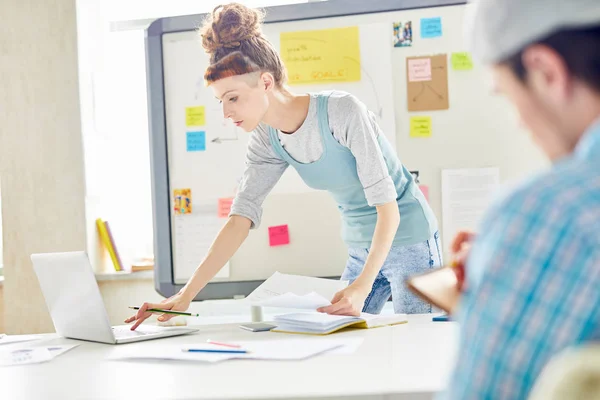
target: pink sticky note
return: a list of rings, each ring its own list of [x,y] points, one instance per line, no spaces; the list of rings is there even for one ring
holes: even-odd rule
[[[270,246],[274,246],[285,245],[290,243],[289,236],[288,225],[282,225],[280,226],[274,226],[268,228],[269,232],[269,242]]]
[[[227,218],[229,215],[231,208],[233,200],[233,198],[220,198],[218,201],[218,217],[221,218]]]
[[[429,187],[426,185],[420,185],[419,187],[423,194],[426,200],[429,202]]]
[[[427,81],[431,81],[432,77],[431,58],[423,58],[421,59],[408,59],[408,65],[409,81],[412,82]]]

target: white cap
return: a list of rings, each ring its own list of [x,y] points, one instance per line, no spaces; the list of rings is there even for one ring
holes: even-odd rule
[[[571,28],[580,28],[600,26],[600,0],[470,0],[467,9],[465,23],[467,44],[474,56],[484,63],[496,63],[504,60],[516,54],[531,44],[548,37],[560,30]]]

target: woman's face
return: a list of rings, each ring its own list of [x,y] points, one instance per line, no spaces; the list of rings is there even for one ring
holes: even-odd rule
[[[261,121],[267,111],[269,104],[267,93],[269,87],[262,78],[262,74],[257,72],[229,77],[218,80],[212,83],[211,86],[217,99],[221,102],[223,111],[224,118],[232,120],[236,126],[239,126],[247,132],[254,130]]]

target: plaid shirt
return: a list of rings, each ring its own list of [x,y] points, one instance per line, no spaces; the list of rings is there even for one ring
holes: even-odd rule
[[[600,340],[600,120],[584,136],[572,155],[558,162],[547,172],[528,181],[497,202],[482,221],[479,236],[473,246],[467,265],[467,288],[457,318],[462,326],[456,368],[442,399],[523,399],[527,397],[542,369],[557,352],[584,342]]]

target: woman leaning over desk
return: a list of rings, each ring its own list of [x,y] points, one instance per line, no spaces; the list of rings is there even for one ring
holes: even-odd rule
[[[349,258],[341,279],[350,281],[350,285],[335,295],[331,305],[318,310],[329,314],[358,315],[361,311],[378,314],[392,294],[395,313],[429,313],[432,308],[408,292],[404,284],[405,277],[441,265],[439,238],[435,216],[410,174],[402,164],[377,124],[374,116],[358,98],[340,91],[304,94],[292,93],[286,86],[286,70],[276,50],[261,32],[262,13],[235,3],[217,7],[201,29],[202,45],[211,58],[204,78],[222,104],[224,116],[251,134],[247,152],[246,168],[241,185],[232,206],[229,220],[218,235],[205,258],[180,292],[159,304],[144,304],[137,313],[125,322],[134,322],[133,330],[151,315],[147,308],[186,310],[196,295],[217,273],[234,254],[252,229],[260,224],[263,201],[289,165],[294,167],[307,185],[316,189],[329,191],[339,206],[343,224],[343,238],[349,249]],[[170,315],[160,315],[159,322],[168,320]]]

